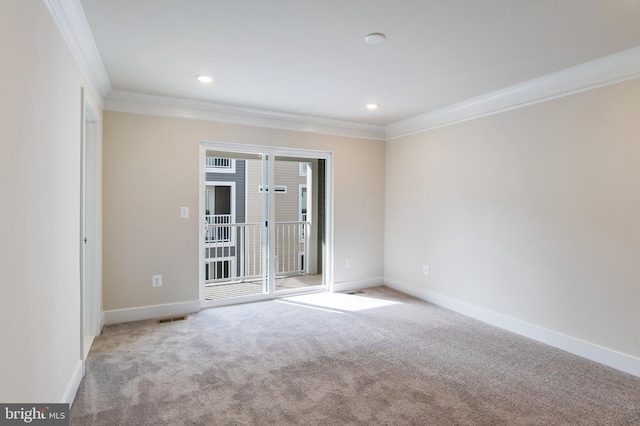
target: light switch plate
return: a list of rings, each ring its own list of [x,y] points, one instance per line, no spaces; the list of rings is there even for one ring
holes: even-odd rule
[[[189,207],[181,207],[180,210],[180,218],[189,218]]]

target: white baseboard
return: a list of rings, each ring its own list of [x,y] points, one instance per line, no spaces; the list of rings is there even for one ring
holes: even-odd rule
[[[65,392],[62,399],[61,403],[69,404],[70,407],[73,402],[81,382],[84,375],[84,362],[81,360],[79,360]]]
[[[200,311],[200,301],[192,301],[190,302],[185,302],[159,305],[155,305],[132,308],[107,311],[104,312],[104,325],[158,318],[189,313]]]
[[[393,289],[467,316],[546,344],[573,354],[627,373],[635,376],[640,377],[640,358],[630,355],[538,326],[464,302],[404,283],[388,277],[384,278],[385,285]]]
[[[371,278],[362,280],[349,281],[334,283],[331,289],[332,292],[341,292],[360,289],[365,288],[369,288],[384,285],[384,277],[375,277]]]

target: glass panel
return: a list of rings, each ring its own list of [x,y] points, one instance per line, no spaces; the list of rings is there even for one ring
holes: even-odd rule
[[[324,194],[324,161],[298,158],[274,157],[268,154],[257,155],[239,154],[237,158],[227,153],[234,166],[232,173],[212,172],[210,167],[205,173],[204,216],[206,225],[204,258],[205,300],[216,300],[255,295],[269,296],[277,292],[295,292],[322,285],[324,228],[323,224]],[[208,151],[207,156],[211,158],[222,158],[214,151]]]
[[[218,173],[207,171],[206,176],[204,200],[206,231],[204,236],[205,240],[205,300],[216,300],[262,294],[266,293],[264,259],[265,225],[263,219],[262,195],[258,189],[266,175],[263,171],[263,163],[261,159],[238,158],[227,162],[234,165],[232,173]],[[208,158],[217,158],[212,150],[207,153]]]
[[[274,223],[275,231],[274,263],[275,267],[275,292],[281,292],[285,291],[289,292],[314,286],[322,285],[321,266],[318,270],[317,241],[317,228],[315,234],[310,207],[313,191],[311,184],[313,172],[311,163],[300,163],[298,159],[291,159],[284,157],[276,157],[274,168],[274,186],[279,187],[286,187],[287,191],[278,191],[274,193],[275,213]],[[304,174],[300,173],[301,164],[306,164]]]

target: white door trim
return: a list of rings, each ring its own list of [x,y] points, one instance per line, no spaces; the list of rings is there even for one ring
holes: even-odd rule
[[[199,170],[199,215],[201,219],[204,211],[204,188],[206,180],[205,161],[207,151],[211,150],[220,152],[253,155],[268,154],[273,161],[276,156],[325,160],[325,181],[326,185],[325,192],[325,249],[322,257],[324,281],[327,290],[333,291],[333,231],[334,211],[333,152],[326,151],[246,144],[210,141],[200,141]],[[205,246],[203,238],[199,238],[199,295],[202,308],[229,304],[229,301],[205,301],[205,287],[203,257]],[[276,297],[273,282],[269,284],[270,293],[235,298],[232,303],[239,303],[251,301],[268,299]],[[273,188],[273,169],[275,162],[270,161],[269,185]],[[200,236],[204,234],[205,230],[203,220],[200,220]],[[272,198],[269,202],[270,209],[275,209]],[[270,190],[267,194],[271,199],[275,194]],[[271,211],[269,217],[274,217],[275,211]],[[275,232],[275,228],[270,226],[271,232]],[[271,241],[275,240],[272,235]],[[272,278],[274,274],[269,274]]]
[[[95,336],[99,335],[102,327],[102,316],[101,249],[102,245],[101,224],[101,154],[100,121],[98,116],[84,97],[84,88],[82,88],[81,95],[82,110],[81,117],[81,177],[80,206],[81,210],[80,225],[80,292],[81,296],[80,313],[80,360],[85,361]]]

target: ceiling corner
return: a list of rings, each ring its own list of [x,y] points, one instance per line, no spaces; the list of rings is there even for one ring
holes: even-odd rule
[[[80,0],[43,0],[54,19],[63,37],[67,43],[82,72],[97,93],[104,99],[112,90],[111,84],[84,13]]]
[[[389,124],[385,127],[386,139],[391,140],[474,119],[558,98],[640,77],[640,45],[632,48],[621,51],[536,78],[513,85],[448,106]]]

